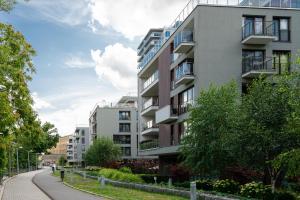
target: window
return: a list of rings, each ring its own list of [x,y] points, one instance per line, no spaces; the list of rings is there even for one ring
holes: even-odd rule
[[[130,116],[130,111],[119,111],[119,120],[130,120],[131,119]]]
[[[187,112],[188,108],[188,106],[193,105],[194,99],[194,87],[192,87],[183,92],[179,94],[179,114],[181,114]]]
[[[273,26],[274,35],[278,38],[274,41],[289,42],[290,40],[290,33],[289,22],[289,18],[274,18],[273,21]]]
[[[264,51],[260,50],[243,50],[242,55],[243,56],[242,63],[242,69],[243,73],[250,72],[248,71],[255,70],[259,70],[264,69]]]
[[[288,51],[274,51],[273,54],[273,66],[279,74],[289,72],[290,70],[290,52]]]
[[[131,128],[130,130],[130,123],[120,123],[119,126],[119,132],[130,132]]]
[[[174,125],[171,125],[171,129],[170,140],[170,144],[171,146],[175,145],[175,144],[174,131],[175,133],[174,128],[175,128]]]
[[[131,147],[121,147],[122,156],[131,156]]]
[[[85,134],[85,130],[82,130],[81,132],[81,136],[84,136]]]
[[[81,138],[81,144],[85,144],[85,138]]]
[[[115,144],[131,144],[131,136],[129,135],[113,135],[113,140]]]
[[[243,38],[245,38],[251,35],[260,35],[264,33],[264,17],[246,16],[244,17],[243,18]]]

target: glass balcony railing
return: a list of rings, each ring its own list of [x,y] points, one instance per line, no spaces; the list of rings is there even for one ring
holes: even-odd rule
[[[151,84],[157,80],[158,80],[158,76],[159,78],[158,74],[158,70],[157,70],[144,82],[143,87],[144,90],[150,86]]]
[[[250,21],[242,26],[242,40],[246,39],[248,37],[253,36],[273,36],[277,35],[275,32],[274,24],[273,22],[261,21]]]
[[[153,122],[155,121],[151,120],[143,124],[143,128],[142,129],[143,131],[153,128],[158,128],[158,125]]]
[[[158,139],[153,139],[155,140],[148,141],[141,143],[140,144],[140,150],[144,150],[158,148],[159,146],[159,144]]]
[[[243,58],[242,65],[242,72],[243,74],[247,73],[251,71],[275,71],[274,65],[272,63],[273,58],[267,58],[265,59],[260,56],[253,56],[249,57]]]
[[[146,101],[145,102],[143,105],[143,108],[141,109],[145,110],[150,107],[153,106],[158,106],[159,104],[159,102],[158,97],[152,97]]]
[[[193,75],[193,64],[194,63],[186,61],[188,62],[184,62],[178,66],[175,70],[175,82],[182,78],[183,77],[187,75]]]
[[[175,34],[174,41],[174,49],[176,49],[180,44],[185,43],[193,42],[193,31],[189,30],[184,30],[186,31],[179,32],[176,36]]]

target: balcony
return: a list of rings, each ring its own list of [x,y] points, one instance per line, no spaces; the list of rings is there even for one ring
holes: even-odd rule
[[[143,87],[143,91],[141,92],[141,96],[157,96],[158,92],[158,71],[156,71],[144,82]]]
[[[159,106],[159,102],[158,97],[152,97],[146,101],[145,102],[143,105],[141,115],[144,116],[155,116],[155,111],[157,111],[159,107],[157,106]]]
[[[140,143],[140,150],[145,150],[154,149],[159,147],[159,144],[158,139],[154,139],[154,140],[147,141]]]
[[[194,45],[193,36],[193,32],[190,30],[184,30],[186,31],[179,32],[174,38],[174,53],[187,53]]]
[[[156,124],[167,124],[176,121],[178,118],[178,109],[173,107],[174,106],[168,105],[160,109],[156,112]]]
[[[143,136],[150,136],[157,135],[159,131],[159,129],[158,125],[154,124],[153,125],[153,121],[150,121],[145,124],[143,126],[142,132],[141,132]]]
[[[256,22],[249,21],[249,22],[245,24],[242,28],[242,44],[256,44],[265,45],[272,41],[277,39],[276,35],[274,32],[274,27],[273,22],[269,22],[255,21]]]
[[[178,85],[183,84],[187,84],[192,81],[194,80],[193,67],[193,62],[191,61],[186,61],[182,63],[175,69],[175,84]]]
[[[273,58],[266,58],[265,60],[260,57],[256,57],[252,56],[254,57],[248,57],[243,59],[242,66],[242,78],[248,79],[251,78],[256,78],[260,76],[260,75],[264,75],[268,76],[273,75],[277,73],[275,68],[272,63]]]

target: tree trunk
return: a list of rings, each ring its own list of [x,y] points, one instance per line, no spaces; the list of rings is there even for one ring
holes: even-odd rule
[[[270,185],[271,183],[271,175],[269,171],[268,167],[267,165],[264,169],[264,173],[263,180],[264,185]]]
[[[271,180],[271,184],[272,192],[274,195],[275,191],[276,178],[272,177]]]

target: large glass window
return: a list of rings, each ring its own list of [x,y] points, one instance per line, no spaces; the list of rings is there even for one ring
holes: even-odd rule
[[[181,114],[187,112],[188,108],[189,105],[193,105],[194,101],[194,87],[192,87],[179,94],[179,114]]]
[[[130,120],[130,111],[119,111],[119,120]]]
[[[290,41],[290,33],[289,22],[289,18],[274,18],[273,21],[273,28],[274,34],[277,38],[276,41],[279,41],[286,42]]]
[[[131,148],[129,147],[121,147],[122,156],[131,156]]]
[[[264,69],[264,51],[260,50],[243,50],[242,54],[243,58],[243,63],[242,67],[243,73],[250,72],[248,71],[255,70],[259,70]]]
[[[290,52],[288,51],[274,51],[273,54],[273,68],[275,68],[279,74],[281,73],[285,73],[290,71]]]
[[[130,132],[131,128],[130,130],[130,123],[120,123],[119,126],[119,132]]]
[[[129,135],[113,135],[113,140],[115,144],[131,144],[131,136]]]
[[[251,35],[259,35],[264,34],[264,17],[244,16],[246,17],[243,17],[243,38],[245,38]]]

